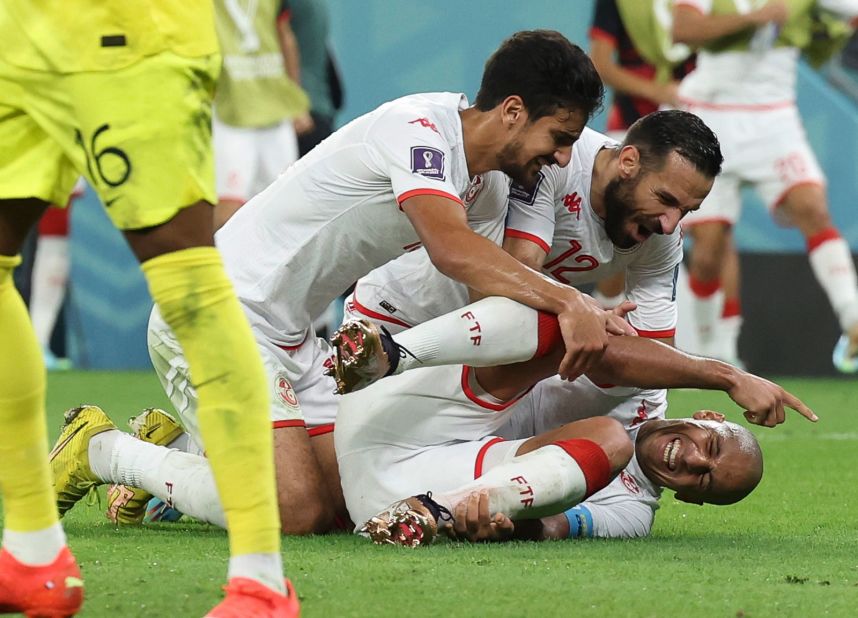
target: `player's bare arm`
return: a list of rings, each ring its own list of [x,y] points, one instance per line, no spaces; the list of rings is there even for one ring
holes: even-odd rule
[[[690,6],[680,4],[674,9],[673,38],[674,42],[692,45],[701,45],[722,37],[750,28],[754,28],[769,22],[781,25],[785,22],[788,16],[788,10],[783,0],[772,0],[759,9],[745,13],[714,15],[705,15],[695,8]]]
[[[657,104],[665,104],[674,106],[678,103],[677,95],[678,83],[672,80],[662,84],[656,80],[645,78],[623,68],[615,59],[617,49],[615,45],[599,37],[593,37],[591,41],[590,55],[597,70],[605,83],[616,90],[633,96],[645,98]]]
[[[439,271],[487,296],[505,296],[533,308],[557,314],[567,348],[559,369],[560,376],[573,379],[587,370],[602,354],[607,343],[607,315],[589,303],[579,291],[551,280],[524,265],[490,241],[478,235],[468,228],[462,206],[451,200],[432,196],[420,195],[402,202],[402,208],[414,226],[432,261]]]
[[[692,356],[661,343],[640,338],[613,338],[600,363],[588,375],[593,381],[632,385],[650,388],[698,388],[724,391],[741,407],[745,409],[745,417],[751,423],[772,427],[785,421],[784,407],[790,407],[809,420],[815,422],[818,418],[812,410],[796,397],[774,383],[717,360]]]

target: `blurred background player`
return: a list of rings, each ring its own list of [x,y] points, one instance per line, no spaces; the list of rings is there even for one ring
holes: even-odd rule
[[[590,30],[590,55],[604,83],[613,90],[612,101],[608,111],[606,135],[622,143],[627,130],[637,119],[659,109],[676,107],[679,80],[693,67],[693,58],[688,46],[674,44],[671,37],[672,15],[669,4],[659,0],[597,0]],[[605,309],[617,306],[624,298],[624,276],[620,273],[597,282],[594,297]]]
[[[50,206],[39,222],[37,228],[38,234],[33,258],[30,293],[28,306],[35,333],[41,347],[47,370],[62,370],[71,368],[71,361],[65,357],[65,346],[59,355],[51,346],[66,296],[70,271],[69,225],[71,206],[85,191],[85,182],[81,178],[75,186],[65,208]],[[59,336],[64,339],[65,323]]]
[[[674,12],[674,39],[699,48],[696,67],[681,83],[679,92],[682,105],[700,116],[719,135],[726,163],[700,213],[690,217],[684,224],[694,242],[689,279],[701,353],[730,361],[737,359],[736,346],[741,322],[737,279],[722,283],[722,267],[728,265],[727,273],[738,275],[738,261],[730,237],[731,227],[738,221],[741,208],[740,185],[752,184],[779,223],[798,229],[805,238],[810,264],[837,317],[843,334],[835,350],[835,366],[842,371],[858,371],[858,282],[850,250],[829,216],[825,190],[825,178],[807,141],[795,101],[798,58],[803,51],[816,64],[833,54],[850,33],[844,20],[858,16],[858,3],[853,0],[802,0],[744,3],[715,0],[677,0]],[[733,319],[719,324],[719,317],[729,313]],[[826,8],[838,11],[837,16],[825,12]]]
[[[217,33],[223,56],[223,66],[216,90],[213,125],[213,134],[218,202],[215,212],[216,230],[244,203],[267,186],[284,170],[298,158],[298,136],[313,129],[309,98],[301,88],[301,63],[298,43],[290,25],[291,11],[289,0],[256,0],[249,2],[237,0],[215,0],[215,9]]]
[[[81,173],[94,188],[140,262],[154,300],[177,335],[192,367],[200,398],[199,416],[202,435],[229,521],[231,555],[226,599],[209,615],[298,615],[298,601],[283,581],[271,437],[265,414],[268,402],[263,369],[248,326],[213,243],[212,211],[213,191],[210,114],[214,85],[220,64],[212,8],[205,2],[108,3],[77,0],[58,6],[22,1],[3,2],[0,12],[0,132],[4,146],[0,158],[0,392],[0,478],[5,514],[0,570],[0,609],[71,616],[80,606],[82,590],[77,567],[67,547],[54,502],[86,492],[74,469],[51,485],[44,411],[45,375],[40,349],[23,304],[10,281],[24,238],[51,203],[64,205]],[[56,465],[97,429],[86,414],[68,415],[63,439],[49,456]],[[257,472],[253,479],[243,478],[247,468]]]

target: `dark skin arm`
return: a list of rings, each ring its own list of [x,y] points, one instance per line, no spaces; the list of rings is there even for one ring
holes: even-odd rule
[[[581,292],[553,281],[522,264],[489,240],[476,234],[468,227],[462,205],[449,199],[428,195],[420,195],[405,200],[401,206],[413,225],[435,267],[441,272],[486,296],[504,296],[536,309],[557,314],[566,349],[557,358],[560,375],[570,379],[582,374],[598,360],[607,345],[608,314],[589,304]]]
[[[695,388],[724,391],[745,411],[744,415],[750,423],[772,427],[785,421],[785,405],[813,422],[819,419],[803,402],[774,383],[717,360],[688,355],[665,344],[639,337],[610,337],[605,354],[586,374],[593,382],[644,388]],[[509,400],[539,381],[552,375],[559,351],[555,349],[543,357],[512,365],[476,369],[477,378],[482,387],[496,397]]]

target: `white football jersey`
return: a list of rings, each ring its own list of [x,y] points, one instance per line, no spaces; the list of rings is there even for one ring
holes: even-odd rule
[[[390,326],[411,327],[469,303],[467,287],[442,274],[434,267],[425,249],[421,248],[396,259],[361,278],[351,299],[358,313],[369,316],[378,315]],[[472,185],[463,200],[468,210],[468,222],[474,231],[499,245],[502,243],[510,181],[506,175],[497,170],[474,178]]]
[[[606,390],[595,385],[584,376],[570,383],[556,377],[541,381],[514,407],[507,423],[496,434],[510,440],[530,437],[557,428],[574,421],[597,416],[609,416],[621,422],[633,441],[641,424],[650,420],[664,418],[667,406],[666,392],[662,390],[640,390],[629,396],[618,394],[618,389]],[[662,489],[646,478],[634,456],[625,469],[607,486],[570,511],[566,515],[580,519],[577,536],[591,536],[616,538],[646,536],[650,531]]]
[[[302,342],[313,319],[360,277],[379,266],[419,246],[419,238],[399,204],[416,195],[439,195],[462,203],[472,189],[465,156],[459,111],[467,106],[466,96],[456,93],[416,94],[394,100],[346,125],[285,171],[275,182],[240,209],[216,235],[216,243],[252,326],[273,343],[289,346]]]
[[[639,306],[629,316],[629,321],[641,334],[654,337],[673,337],[677,318],[675,287],[678,266],[682,259],[682,238],[679,230],[669,235],[653,235],[645,242],[626,250],[615,247],[608,238],[603,223],[590,206],[590,192],[593,166],[596,155],[602,148],[615,146],[616,142],[597,132],[586,128],[573,148],[571,163],[567,167],[547,166],[542,169],[537,186],[529,193],[513,187],[510,194],[505,235],[530,239],[549,252],[542,272],[557,280],[574,286],[595,282],[617,272],[626,272],[626,296]],[[407,326],[412,326],[467,304],[467,290],[459,284],[442,283],[446,278],[437,271],[424,254],[401,259],[374,271],[359,281],[354,294],[358,312],[384,320],[392,317]]]

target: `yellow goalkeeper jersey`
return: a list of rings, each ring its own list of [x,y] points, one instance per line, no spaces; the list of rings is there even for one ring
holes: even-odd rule
[[[63,73],[113,70],[127,66],[144,57],[167,51],[186,57],[198,57],[218,52],[212,0],[0,0],[0,59],[9,64],[30,69]]]

